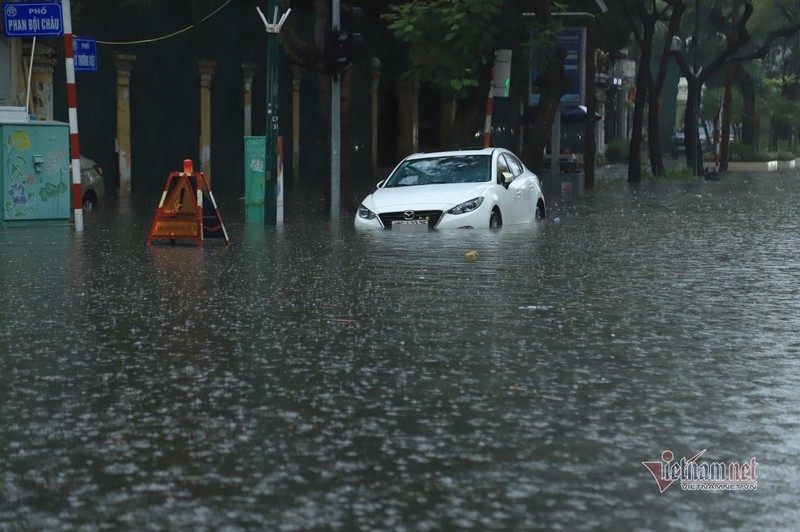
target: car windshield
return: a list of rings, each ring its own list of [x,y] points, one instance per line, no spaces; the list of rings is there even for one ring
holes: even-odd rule
[[[408,160],[402,163],[386,181],[385,188],[433,184],[486,182],[491,179],[490,167],[491,156],[487,154],[474,155],[460,155],[442,156]]]

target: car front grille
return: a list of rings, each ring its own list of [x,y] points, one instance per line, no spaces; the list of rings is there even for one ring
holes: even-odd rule
[[[438,210],[431,210],[427,211],[415,211],[412,220],[428,220],[428,227],[432,229],[435,228],[442,215],[442,211]],[[410,219],[405,217],[405,211],[381,213],[379,218],[386,229],[391,229],[392,221],[402,221]]]

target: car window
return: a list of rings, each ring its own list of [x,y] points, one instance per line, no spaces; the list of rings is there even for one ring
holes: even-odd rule
[[[454,183],[484,182],[490,179],[489,171],[491,159],[489,155],[454,155],[412,159],[402,162],[386,181],[385,188],[420,185]]]
[[[504,156],[501,153],[498,158],[497,169],[497,183],[503,184],[505,181],[504,173],[511,172]]]
[[[508,166],[515,178],[520,176],[523,172],[523,167],[521,162],[514,156],[508,153],[504,154]]]

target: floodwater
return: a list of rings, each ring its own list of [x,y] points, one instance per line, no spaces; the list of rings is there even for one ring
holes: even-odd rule
[[[791,173],[725,176],[721,182],[643,184],[638,190],[603,183],[590,195],[550,200],[549,220],[533,226],[435,233],[355,232],[348,218],[338,227],[304,218],[278,228],[244,224],[241,204],[236,198],[217,198],[233,245],[209,240],[204,248],[159,242],[144,246],[158,198],[121,199],[88,218],[82,235],[63,222],[0,226],[0,529],[455,530],[795,529],[800,519],[800,408],[800,341],[799,176]],[[750,490],[688,490],[678,481],[663,492],[642,461],[660,462],[664,451],[686,460],[705,450],[697,463],[758,464]]]

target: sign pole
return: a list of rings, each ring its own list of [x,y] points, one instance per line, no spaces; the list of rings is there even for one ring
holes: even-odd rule
[[[75,78],[74,57],[70,0],[62,0],[65,58],[67,89],[67,97],[69,121],[72,185],[72,199],[76,232],[83,232],[82,192],[80,170],[80,155],[78,130],[77,97]]]
[[[279,0],[270,0],[267,8],[273,12],[273,23],[269,23],[260,8],[256,8],[265,26],[267,33],[267,73],[266,78],[267,118],[265,136],[266,143],[265,166],[265,183],[264,224],[269,225],[276,225],[279,221],[282,222],[282,212],[279,220],[278,211],[279,180],[278,182],[278,152],[279,115],[278,111],[279,97],[278,62],[278,41],[281,27],[292,10],[287,10],[278,21]]]
[[[341,214],[340,200],[341,190],[341,74],[334,73],[331,78],[331,108],[330,169],[331,176],[330,193],[331,197],[330,212],[331,222],[336,224]],[[339,30],[341,17],[339,0],[332,0],[331,15],[332,30]]]

